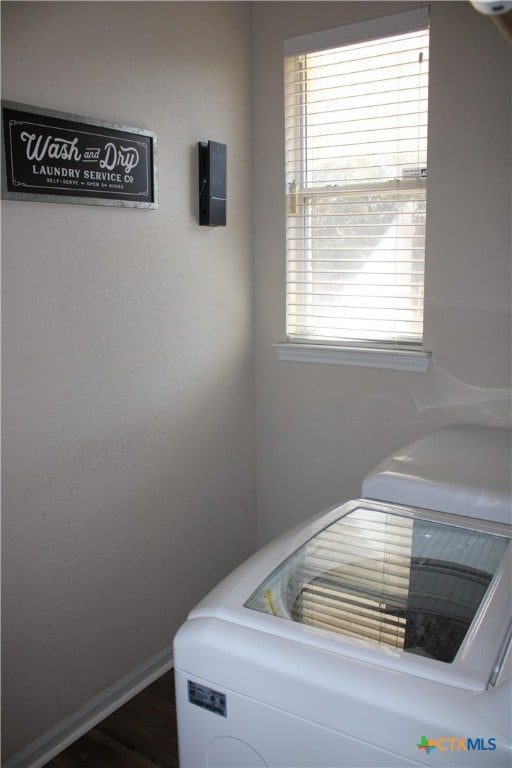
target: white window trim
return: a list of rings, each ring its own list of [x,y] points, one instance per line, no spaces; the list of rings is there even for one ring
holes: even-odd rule
[[[277,342],[272,344],[276,351],[280,360],[296,362],[317,363],[374,368],[381,368],[422,373],[427,372],[432,353],[417,349],[406,350],[369,347],[357,347],[287,342]]]
[[[284,40],[284,52],[285,56],[310,52],[312,50],[318,50],[361,42],[367,40],[388,35],[397,35],[422,29],[429,21],[429,9],[427,5],[416,9],[366,21],[353,23],[345,26],[302,35]]]
[[[428,370],[432,353],[419,348],[404,349],[387,349],[383,347],[363,347],[295,342],[277,342],[272,344],[276,351],[280,360],[296,362],[317,363],[398,370],[423,373]],[[428,5],[414,10],[337,28],[294,37],[284,41],[284,54],[289,55],[302,53],[314,49],[328,48],[333,45],[354,43],[390,32],[396,34],[420,28],[428,21]]]

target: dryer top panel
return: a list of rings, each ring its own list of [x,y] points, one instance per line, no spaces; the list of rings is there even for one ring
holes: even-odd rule
[[[409,444],[381,463],[363,480],[362,495],[367,498],[407,505],[502,523],[510,523],[512,514],[511,429],[461,424],[448,427]]]

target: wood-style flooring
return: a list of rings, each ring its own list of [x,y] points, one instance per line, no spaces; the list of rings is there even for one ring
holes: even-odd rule
[[[141,692],[47,764],[48,768],[178,768],[177,731],[173,671],[171,670]]]

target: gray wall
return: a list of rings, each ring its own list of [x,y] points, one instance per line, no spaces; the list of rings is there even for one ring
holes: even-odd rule
[[[469,421],[500,425],[510,423],[511,267],[511,49],[491,21],[473,10],[469,2],[444,2],[431,2],[431,61],[429,186],[425,315],[426,348],[432,350],[433,360],[427,374],[280,361],[270,344],[284,340],[284,194],[282,64],[282,39],[404,10],[422,3],[356,2],[309,2],[289,3],[255,3],[253,19],[254,88],[254,174],[258,496],[259,539],[261,544],[294,523],[340,500],[359,496],[363,476],[388,453],[408,441],[452,422]]]
[[[243,3],[38,3],[2,3],[2,98],[155,130],[159,136],[160,210],[153,212],[92,206],[3,202],[3,541],[3,745],[6,758],[167,645],[192,605],[251,550],[255,543],[251,265],[250,134],[250,6]],[[228,227],[216,229],[200,228],[196,222],[196,142],[207,138],[225,142],[228,147]]]

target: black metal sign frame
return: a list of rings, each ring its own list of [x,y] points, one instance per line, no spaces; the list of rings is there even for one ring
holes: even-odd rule
[[[3,199],[85,204],[156,209],[158,204],[157,136],[154,132],[2,100],[2,195]]]

